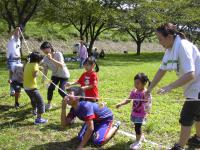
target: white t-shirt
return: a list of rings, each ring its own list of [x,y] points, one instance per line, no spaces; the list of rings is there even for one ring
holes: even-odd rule
[[[180,77],[189,72],[195,71],[195,79],[184,85],[184,94],[186,98],[198,99],[198,95],[200,91],[200,53],[197,47],[192,43],[185,39],[182,39],[180,45],[181,43],[178,53],[178,62],[177,75]]]
[[[46,55],[43,59],[42,63],[41,63],[44,68],[45,75],[46,73],[47,75],[47,71],[48,69],[52,70],[52,76],[63,78],[69,78],[70,76],[70,75],[69,71],[66,65],[65,64],[64,59],[64,58],[61,52],[55,52],[53,58],[58,61],[62,63],[63,64],[64,64],[62,67],[61,67],[57,65],[53,62],[52,62]]]
[[[20,58],[21,56],[20,51],[21,43],[19,38],[17,39],[13,36],[15,35],[11,36],[10,40],[8,41],[7,48],[7,58]]]

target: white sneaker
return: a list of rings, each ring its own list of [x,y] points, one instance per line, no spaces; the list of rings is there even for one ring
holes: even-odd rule
[[[133,150],[137,150],[141,148],[142,146],[142,142],[140,141],[138,141],[130,145],[130,149]]]
[[[49,110],[53,108],[52,107],[51,104],[46,104],[45,109],[45,110]]]

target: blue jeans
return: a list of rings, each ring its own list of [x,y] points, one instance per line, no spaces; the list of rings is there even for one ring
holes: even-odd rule
[[[39,89],[34,89],[32,90],[25,90],[25,91],[31,100],[31,104],[34,109],[37,108],[37,112],[40,114],[44,113],[45,111],[45,107],[44,102],[38,90]]]
[[[80,58],[80,68],[82,68],[84,63],[86,59],[84,58]]]

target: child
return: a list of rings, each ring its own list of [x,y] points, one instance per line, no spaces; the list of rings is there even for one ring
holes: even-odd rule
[[[81,130],[78,135],[78,138],[80,142],[79,146],[78,146],[77,150],[82,149],[87,143],[91,137],[94,144],[100,146],[108,142],[113,136],[117,131],[120,125],[120,122],[118,122],[114,125],[112,125],[113,119],[113,115],[111,111],[111,110],[106,107],[101,108],[97,103],[95,103],[88,101],[82,101],[81,98],[77,98],[76,96],[81,96],[84,94],[82,89],[79,87],[74,88],[73,86],[73,88],[69,88],[68,91],[69,95],[65,97],[65,98],[62,103],[61,122],[62,127],[65,127],[71,124],[71,120],[72,122],[76,116],[77,117],[81,120],[85,122],[83,125]],[[66,116],[66,106],[67,104],[71,106],[70,112]]]
[[[63,91],[64,90],[64,86],[68,80],[70,76],[69,70],[68,69],[64,61],[64,58],[62,53],[58,51],[55,51],[52,46],[49,42],[43,42],[40,47],[40,48],[46,56],[44,58],[41,64],[43,65],[44,69],[44,73],[46,76],[49,68],[52,72],[51,78],[52,82],[48,88],[47,97],[48,103],[46,106],[46,110],[50,110],[52,108],[51,103],[53,97],[53,93],[55,89],[55,85],[54,84],[58,85],[59,83],[59,89],[60,87]],[[65,94],[65,93],[58,89],[58,91],[62,98],[64,98]],[[44,76],[42,82],[44,82],[45,78]]]
[[[17,64],[13,66],[12,71],[12,77],[10,81],[9,81],[11,85],[12,89],[14,89],[14,93],[13,93],[14,95],[12,96],[15,96],[15,107],[16,109],[19,108],[19,104],[18,100],[20,96],[21,90],[21,89],[23,86],[23,64],[19,63],[21,64]]]
[[[37,118],[35,120],[35,124],[39,124],[48,122],[49,121],[42,118],[41,119],[41,115],[45,112],[45,106],[42,98],[37,88],[37,85],[36,78],[38,74],[39,69],[39,65],[38,65],[40,61],[41,61],[43,57],[38,53],[40,52],[32,52],[29,56],[29,62],[25,65],[24,72],[24,87],[25,91],[31,100],[31,102],[33,109],[37,109]]]
[[[142,137],[142,128],[141,130],[142,125],[145,121],[148,113],[149,113],[151,104],[151,96],[146,97],[145,94],[146,89],[145,86],[148,81],[150,86],[150,82],[147,76],[143,73],[138,73],[134,78],[134,83],[135,89],[131,90],[133,91],[131,92],[128,100],[124,100],[124,101],[116,105],[117,108],[121,107],[123,105],[127,104],[131,102],[131,99],[133,99],[133,103],[131,115],[131,120],[134,124],[135,126],[136,138],[136,142],[130,145],[130,149],[131,149],[135,150],[140,148],[141,147]]]
[[[84,67],[86,71],[86,72],[83,73],[77,82],[72,83],[68,83],[67,82],[66,87],[72,86],[70,85],[80,84],[85,94],[85,97],[88,97],[84,100],[88,100],[94,102],[98,101],[98,80],[96,72],[100,71],[99,70],[99,68],[94,57],[89,57],[85,60],[84,65]],[[96,65],[95,71],[93,70]]]

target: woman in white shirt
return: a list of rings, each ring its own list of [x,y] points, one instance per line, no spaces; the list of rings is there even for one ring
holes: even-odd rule
[[[44,68],[44,74],[47,75],[47,72],[49,68],[52,72],[51,79],[52,82],[48,88],[47,97],[48,103],[45,108],[48,110],[52,108],[51,103],[51,101],[53,97],[53,93],[55,89],[55,85],[58,85],[59,83],[59,89],[60,87],[63,91],[65,89],[64,86],[68,80],[70,76],[69,70],[68,69],[64,61],[64,58],[62,53],[58,51],[54,51],[53,47],[52,46],[49,42],[43,42],[40,48],[46,56],[43,59],[42,64]],[[65,97],[65,93],[60,90],[58,90],[59,94],[63,97]],[[43,82],[45,78],[43,76]]]
[[[181,129],[180,136],[178,143],[174,145],[174,147],[170,150],[182,150],[188,141],[188,145],[196,146],[200,146],[200,100],[199,102],[200,96],[200,53],[197,47],[187,40],[183,33],[177,31],[176,26],[170,23],[167,23],[157,28],[156,34],[158,38],[159,42],[163,47],[167,49],[163,58],[163,62],[162,62],[161,66],[154,77],[152,82],[148,89],[146,94],[150,93],[154,87],[155,87],[165,74],[168,71],[176,71],[179,78],[175,81],[168,85],[162,88],[157,92],[160,94],[164,94],[171,91],[173,89],[183,86],[184,88],[184,95],[186,99],[182,109],[179,121],[181,125]],[[195,121],[196,129],[196,135],[189,139],[190,134],[192,126]]]

